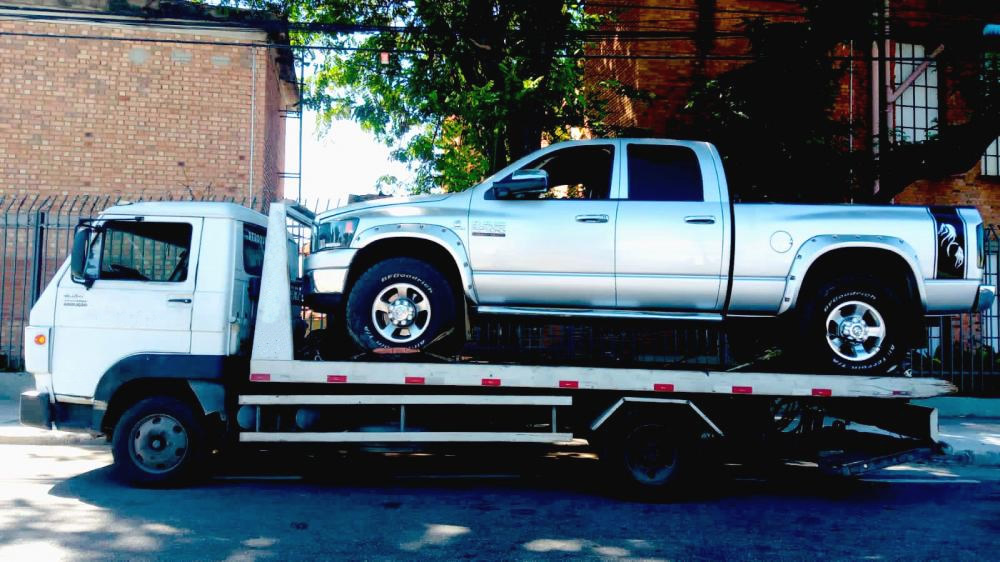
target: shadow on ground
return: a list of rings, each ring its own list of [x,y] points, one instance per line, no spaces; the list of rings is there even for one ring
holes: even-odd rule
[[[889,557],[978,558],[993,550],[1000,519],[1000,492],[995,485],[914,486],[830,479],[803,468],[772,469],[768,474],[732,472],[714,476],[685,498],[667,503],[624,501],[610,494],[595,460],[585,453],[541,454],[533,451],[366,455],[310,461],[295,452],[277,451],[230,460],[229,476],[184,489],[152,490],[128,488],[111,479],[108,467],[93,468],[108,461],[106,448],[80,458],[64,453],[24,459],[27,464],[77,463],[82,471],[60,479],[56,471],[26,477],[21,491],[5,495],[0,517],[0,552],[17,554],[19,547],[34,556],[225,559],[346,557],[355,558],[422,558],[627,557],[660,558]]]

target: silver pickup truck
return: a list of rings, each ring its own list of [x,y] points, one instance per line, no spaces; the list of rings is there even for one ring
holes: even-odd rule
[[[523,157],[465,192],[373,201],[336,209],[319,216],[311,253],[306,260],[308,304],[345,320],[347,331],[362,348],[424,348],[463,338],[468,313],[507,315],[716,322],[735,317],[785,317],[781,325],[795,349],[813,360],[813,367],[855,372],[885,370],[896,364],[921,331],[923,317],[980,310],[992,305],[996,288],[981,284],[984,263],[982,218],[974,208],[734,203],[730,198],[720,156],[710,143],[654,139],[609,139],[558,143]]]

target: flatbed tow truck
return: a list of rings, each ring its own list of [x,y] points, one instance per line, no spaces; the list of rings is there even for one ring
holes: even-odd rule
[[[301,313],[293,297],[301,269],[290,229],[312,228],[313,214],[291,202],[274,202],[267,217],[231,204],[143,203],[117,206],[78,227],[74,250],[33,309],[25,337],[27,369],[36,376],[36,390],[22,394],[22,424],[103,434],[112,442],[116,475],[136,485],[177,485],[205,472],[214,451],[235,447],[272,449],[294,443],[299,447],[432,446],[461,444],[556,444],[584,438],[594,448],[616,483],[644,494],[668,493],[709,461],[732,456],[759,461],[766,458],[811,462],[828,473],[849,476],[930,456],[938,446],[936,410],[910,404],[909,400],[953,393],[950,383],[934,378],[510,364],[442,360],[422,354],[401,354],[370,360],[327,361],[297,359],[294,332]],[[193,224],[181,262],[190,275],[169,274],[177,285],[155,294],[173,305],[195,305],[188,352],[137,348],[127,336],[87,343],[96,328],[79,328],[79,322],[129,328],[130,319],[103,309],[98,290],[141,307],[141,298],[126,292],[147,278],[104,279],[101,272],[129,270],[106,266],[118,232],[137,236],[158,223]],[[109,368],[97,368],[87,384],[59,370],[82,371],[97,345],[114,358]],[[239,254],[264,237],[259,281],[241,273]],[[224,332],[218,350],[206,353],[202,341],[212,339],[212,324]],[[222,320],[198,308],[199,302],[221,302]],[[876,433],[851,431],[851,423],[880,428]],[[177,235],[152,235],[152,239],[177,243]],[[252,352],[241,355],[239,343],[252,341]],[[167,317],[134,320],[169,322]]]

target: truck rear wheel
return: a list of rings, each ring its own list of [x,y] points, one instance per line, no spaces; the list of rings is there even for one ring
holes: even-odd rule
[[[426,349],[433,346],[443,349],[456,339],[455,334],[462,332],[458,328],[458,310],[456,293],[444,275],[427,262],[411,258],[393,258],[375,264],[359,278],[350,291],[346,308],[346,323],[348,331],[357,344],[364,350],[395,348]]]
[[[692,441],[677,427],[667,421],[645,416],[631,416],[622,420],[598,439],[600,458],[615,488],[628,497],[639,499],[663,499],[679,495],[679,485],[686,479],[692,460]]]
[[[112,448],[115,476],[124,481],[135,485],[154,487],[169,486],[185,483],[200,475],[204,468],[208,455],[207,435],[203,417],[184,401],[168,396],[159,396],[142,400],[124,412],[115,427],[112,439]]]
[[[890,372],[897,367],[905,352],[905,337],[903,301],[887,283],[868,276],[848,276],[824,283],[809,301],[805,302],[800,316],[802,333],[806,343],[800,350],[823,371],[836,371],[862,374]]]

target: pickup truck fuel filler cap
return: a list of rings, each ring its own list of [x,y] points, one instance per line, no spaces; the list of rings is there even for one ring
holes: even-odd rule
[[[778,253],[783,253],[787,252],[792,248],[793,242],[792,236],[787,231],[778,231],[773,233],[770,239],[770,245],[773,250]]]

